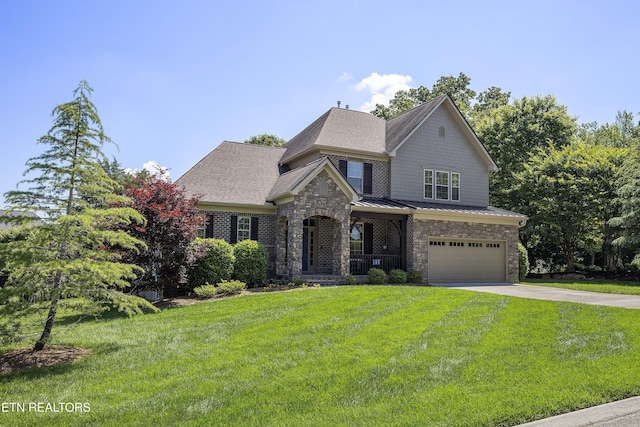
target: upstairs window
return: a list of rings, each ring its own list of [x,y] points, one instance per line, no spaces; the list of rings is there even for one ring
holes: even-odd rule
[[[425,169],[424,172],[424,199],[430,199],[452,201],[460,201],[460,174],[455,172],[441,171],[437,171]]]
[[[347,180],[358,193],[361,194],[363,193],[363,163],[359,162],[347,161]]]
[[[424,197],[428,199],[433,199],[433,171],[431,170],[424,170]]]
[[[460,174],[458,173],[451,173],[451,200],[454,201],[460,201]]]
[[[449,172],[436,171],[436,200],[449,200]]]

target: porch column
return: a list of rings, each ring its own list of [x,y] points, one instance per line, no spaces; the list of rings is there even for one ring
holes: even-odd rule
[[[288,257],[287,261],[289,277],[294,278],[300,275],[302,271],[302,258],[303,252],[302,248],[303,240],[303,221],[296,216],[292,216],[289,220],[288,229]]]

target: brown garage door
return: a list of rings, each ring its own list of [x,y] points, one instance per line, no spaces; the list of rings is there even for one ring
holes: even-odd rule
[[[505,243],[501,241],[444,239],[433,238],[429,240],[428,255],[428,279],[430,283],[506,282],[506,268]]]

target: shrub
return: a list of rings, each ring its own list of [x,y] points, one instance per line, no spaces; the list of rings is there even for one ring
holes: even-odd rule
[[[529,264],[528,254],[527,250],[524,245],[518,242],[519,264],[519,280],[523,280],[528,275],[530,265]]]
[[[371,268],[368,272],[368,282],[371,284],[384,284],[385,282],[386,276],[385,272],[381,269],[375,268]]]
[[[233,253],[235,257],[234,271],[233,276],[236,279],[246,283],[248,286],[253,287],[260,285],[266,280],[268,257],[267,252],[263,245],[256,241],[252,240],[245,240],[235,244],[233,248]]]
[[[205,299],[212,298],[216,296],[225,295],[231,295],[240,293],[242,290],[246,289],[246,284],[237,280],[227,281],[228,280],[223,280],[216,285],[208,284],[194,288],[194,292],[199,299]]]
[[[245,290],[247,286],[246,283],[242,282],[238,280],[234,280],[228,281],[224,280],[217,284],[216,289],[216,293],[220,295],[228,295],[237,294]]]
[[[413,270],[407,274],[407,282],[410,283],[422,283],[424,282],[422,272],[417,270]]]
[[[216,289],[215,285],[207,284],[206,285],[195,287],[193,290],[196,295],[198,299],[204,299],[213,298],[216,294]]]
[[[394,269],[390,271],[389,276],[389,283],[399,284],[406,283],[407,283],[407,273],[402,270],[398,269]]]
[[[193,265],[189,270],[188,278],[190,287],[194,288],[205,285],[207,283],[218,283],[224,280],[230,279],[233,272],[235,259],[232,245],[221,239],[196,239],[192,244],[191,249],[194,253],[196,260]]]
[[[354,276],[351,274],[349,274],[345,276],[345,284],[348,285],[352,286],[356,284],[356,280]]]

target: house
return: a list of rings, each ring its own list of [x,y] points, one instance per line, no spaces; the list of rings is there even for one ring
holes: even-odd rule
[[[270,274],[292,278],[308,275],[338,276],[366,274],[370,268],[420,270],[427,282],[516,282],[518,278],[518,229],[527,220],[525,216],[489,206],[489,174],[499,169],[450,97],[444,95],[388,121],[359,111],[333,107],[280,148],[224,141],[175,182],[189,193],[202,196],[199,207],[208,220],[201,228],[199,235],[224,239],[232,243],[245,239],[256,239],[269,250]]]

